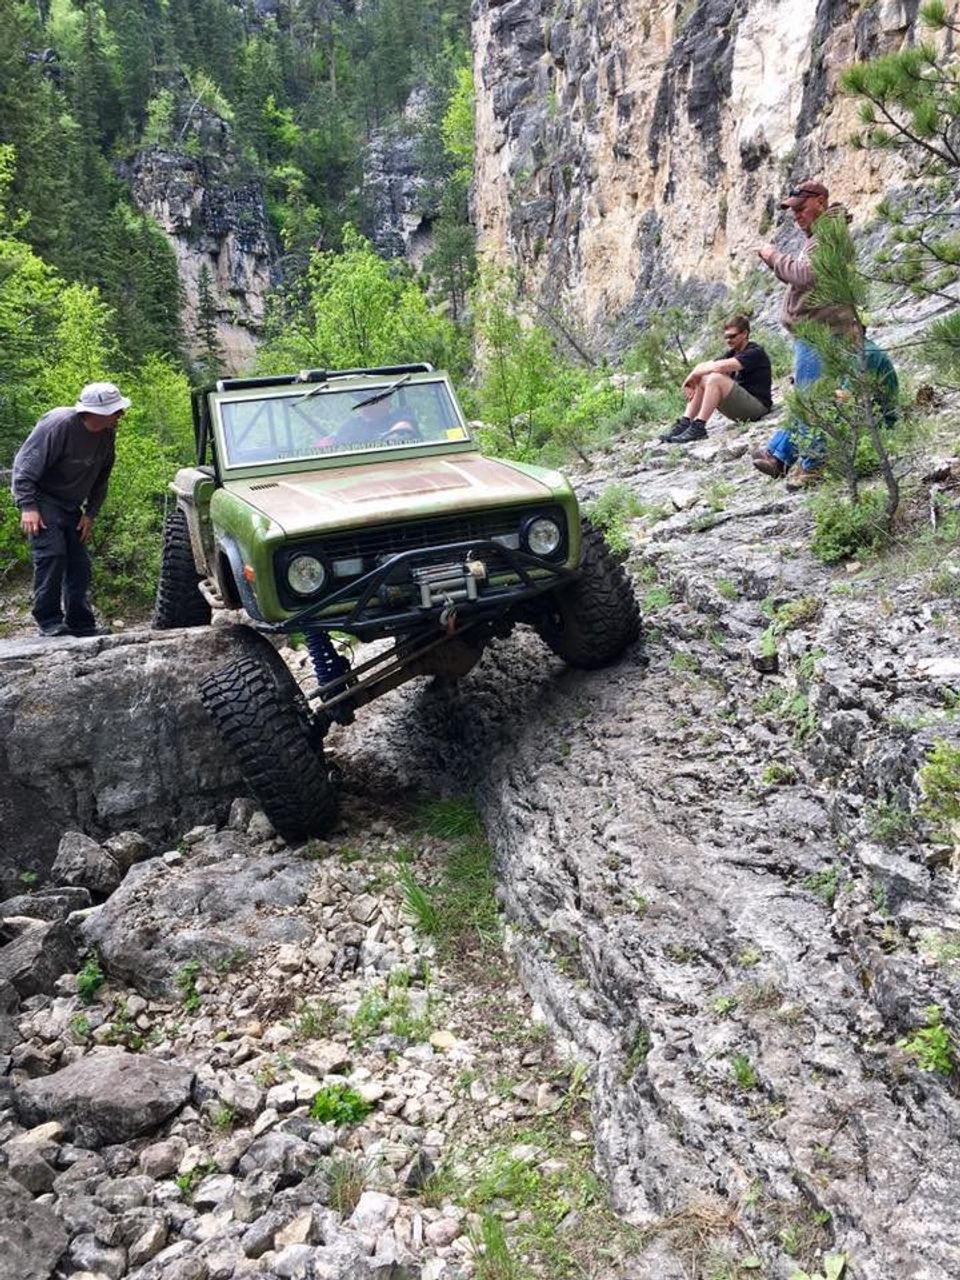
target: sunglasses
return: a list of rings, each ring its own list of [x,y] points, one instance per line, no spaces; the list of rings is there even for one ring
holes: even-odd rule
[[[803,199],[814,198],[820,193],[801,188],[791,190],[788,194],[789,198],[801,198]]]
[[[742,331],[728,331],[724,330],[723,335],[725,340],[731,341],[739,337]]]

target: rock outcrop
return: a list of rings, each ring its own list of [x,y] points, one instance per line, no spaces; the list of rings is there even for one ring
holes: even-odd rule
[[[204,134],[203,150],[197,156],[179,149],[145,148],[133,158],[127,176],[136,205],[155,219],[173,247],[184,292],[183,326],[189,349],[196,349],[200,276],[205,265],[208,271],[218,339],[225,368],[236,373],[250,360],[263,322],[266,295],[275,280],[276,248],[271,244],[261,180],[243,176],[224,137],[209,136],[215,125],[224,130],[228,127],[213,119]]]
[[[898,159],[844,147],[855,121],[855,105],[836,94],[839,71],[853,59],[897,47],[913,29],[916,0],[888,0],[865,7],[850,0],[801,0],[786,7],[775,0],[697,0],[664,8],[648,0],[514,1],[478,0],[473,17],[477,111],[476,217],[482,252],[514,267],[548,301],[560,301],[601,336],[618,322],[640,319],[664,299],[705,300],[755,266],[754,247],[777,232],[778,200],[789,182],[815,173],[862,220],[890,181],[903,181]]]
[[[365,201],[370,209],[371,239],[380,253],[388,257],[404,257],[418,265],[431,247],[431,226],[436,213],[436,196],[429,193],[421,154],[421,118],[426,106],[427,89],[419,87],[412,92],[401,117],[391,126],[373,131],[364,152],[363,184]]]
[[[210,628],[187,632],[133,632],[126,635],[67,641],[5,641],[0,649],[0,891],[6,896],[21,887],[16,876],[21,869],[45,873],[52,864],[64,829],[75,828],[101,839],[134,827],[152,843],[173,839],[179,831],[223,814],[237,789],[238,773],[227,757],[198,697],[197,684],[203,674],[226,661],[231,642],[229,629]]]

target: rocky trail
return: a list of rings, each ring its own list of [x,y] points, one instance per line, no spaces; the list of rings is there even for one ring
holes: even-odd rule
[[[827,569],[811,558],[805,501],[751,472],[745,455],[764,428],[718,431],[688,452],[636,439],[622,442],[575,478],[586,499],[625,483],[642,505],[625,530],[647,627],[646,643],[604,673],[571,673],[524,632],[498,643],[459,685],[416,684],[387,697],[330,740],[347,801],[331,841],[290,851],[248,803],[227,805],[242,789],[226,763],[214,762],[195,707],[166,713],[224,641],[213,632],[44,645],[9,640],[0,656],[8,773],[27,790],[38,785],[25,749],[50,673],[88,699],[110,679],[118,703],[151,672],[172,683],[155,701],[151,767],[112,784],[98,769],[65,771],[64,815],[93,815],[99,841],[61,846],[60,882],[112,871],[94,892],[106,905],[76,912],[83,885],[5,903],[4,974],[20,948],[1,1023],[9,1056],[0,1144],[7,1160],[7,1221],[41,1222],[15,1275],[179,1277],[282,1276],[688,1278],[819,1276],[832,1253],[854,1280],[946,1280],[960,1272],[960,1100],[955,1039],[960,1020],[960,903],[957,892],[954,753],[960,744],[960,565],[955,544],[914,536],[879,566]],[[504,945],[439,947],[413,925],[449,890],[448,870],[478,833],[435,832],[423,801],[471,795],[480,809],[506,923]],[[153,1110],[135,1134],[87,1115],[138,1091],[97,1089],[62,1076],[89,1063],[108,1080],[122,1061],[162,1064],[179,1075],[142,1083]],[[916,464],[918,503],[937,485],[944,506],[956,505],[958,463],[934,454]],[[310,1117],[320,1091],[345,1087],[374,1109],[353,1122]],[[75,991],[81,951],[95,943],[107,980],[88,1005]],[[144,802],[147,788],[155,859],[117,831]],[[205,825],[158,847],[165,808]],[[341,1161],[362,1160],[359,1202],[340,1201]],[[47,981],[29,990],[22,955],[48,956]],[[189,669],[173,677],[164,645],[193,645]],[[145,746],[132,726],[119,746],[130,766]]]

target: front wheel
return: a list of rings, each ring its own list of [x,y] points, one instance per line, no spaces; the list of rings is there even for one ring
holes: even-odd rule
[[[221,738],[239,765],[243,776],[278,833],[291,842],[323,834],[330,828],[337,815],[337,800],[323,756],[323,747],[312,730],[308,705],[292,675],[269,642],[252,632],[242,642],[238,657],[200,682],[200,697]]]
[[[168,515],[164,528],[160,570],[152,625],[157,629],[171,629],[209,625],[211,619],[211,609],[199,589],[200,576],[196,570],[186,515],[178,506]]]
[[[639,610],[631,584],[622,566],[612,555],[601,533],[583,519],[580,576],[575,582],[551,593],[544,601],[546,612],[535,624],[537,632],[552,651],[572,666],[585,669],[599,668],[616,660],[628,646],[639,638],[641,628]]]

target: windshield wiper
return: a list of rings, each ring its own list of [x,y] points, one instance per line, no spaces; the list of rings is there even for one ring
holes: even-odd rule
[[[298,403],[304,399],[322,394],[326,394],[339,389],[336,386],[329,383],[321,383],[316,386],[311,388],[298,397],[296,403]]]
[[[408,373],[400,378],[388,387],[368,398],[352,406],[351,411],[358,410],[389,398],[399,387],[409,381],[411,374]]]

